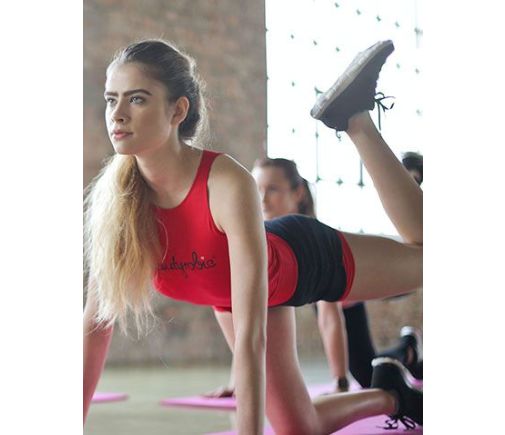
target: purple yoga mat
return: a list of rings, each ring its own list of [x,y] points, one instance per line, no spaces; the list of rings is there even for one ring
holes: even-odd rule
[[[334,433],[337,435],[382,435],[387,434],[391,435],[400,434],[418,435],[423,433],[422,427],[416,426],[416,429],[405,431],[404,426],[400,423],[398,429],[383,429],[385,422],[389,417],[385,415],[381,416],[371,417],[357,421]],[[226,432],[219,432],[209,433],[205,435],[236,435],[236,432],[232,431],[228,431]],[[263,435],[275,435],[271,428],[266,428]]]
[[[92,399],[92,403],[100,403],[113,402],[126,400],[128,397],[128,395],[124,393],[120,393],[100,392],[95,392]]]

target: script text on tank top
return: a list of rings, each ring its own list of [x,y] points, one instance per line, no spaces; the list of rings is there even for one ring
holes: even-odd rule
[[[159,265],[158,269],[162,271],[173,270],[179,270],[183,273],[185,278],[189,277],[187,271],[192,272],[199,271],[205,269],[209,269],[215,267],[216,263],[214,259],[207,259],[203,256],[198,255],[197,251],[192,251],[191,261],[177,261],[175,255],[171,257],[170,262],[164,262]]]

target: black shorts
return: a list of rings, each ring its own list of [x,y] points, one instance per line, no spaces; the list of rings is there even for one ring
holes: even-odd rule
[[[280,305],[299,306],[322,300],[332,302],[344,299],[350,289],[354,272],[354,263],[348,246],[340,232],[322,223],[316,219],[302,215],[289,215],[264,222],[266,230],[280,237],[287,242],[293,251],[298,263],[298,279],[295,291],[289,300]]]

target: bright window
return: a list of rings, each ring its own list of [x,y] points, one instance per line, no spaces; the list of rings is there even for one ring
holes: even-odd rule
[[[387,95],[395,96],[395,107],[381,116],[381,132],[399,159],[404,151],[422,152],[426,147],[423,128],[423,112],[422,89],[423,65],[421,60],[422,32],[418,17],[418,2],[413,0],[366,1],[280,0],[266,0],[268,100],[268,156],[289,158],[295,160],[302,175],[311,183],[316,201],[319,219],[339,229],[355,232],[397,234],[385,214],[368,175],[362,166],[357,152],[344,133],[339,140],[333,131],[311,118],[309,112],[316,98],[316,88],[323,91],[331,85],[356,54],[381,39],[392,39],[396,49],[382,69],[377,89]],[[371,116],[377,121],[377,109]]]

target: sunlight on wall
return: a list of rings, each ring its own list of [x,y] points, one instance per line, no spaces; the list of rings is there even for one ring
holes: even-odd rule
[[[266,0],[268,100],[268,156],[295,159],[301,173],[311,184],[316,200],[319,219],[337,228],[348,231],[395,235],[396,231],[383,211],[369,176],[362,167],[358,154],[344,133],[339,140],[333,131],[311,118],[309,112],[316,98],[316,88],[323,91],[331,85],[356,54],[381,39],[392,39],[396,48],[381,71],[377,90],[396,97],[394,108],[381,116],[382,134],[398,158],[405,151],[423,152],[426,146],[423,132],[422,47],[422,32],[418,17],[419,2],[415,0],[368,1],[282,0]],[[377,110],[373,111],[372,118],[377,121]]]

